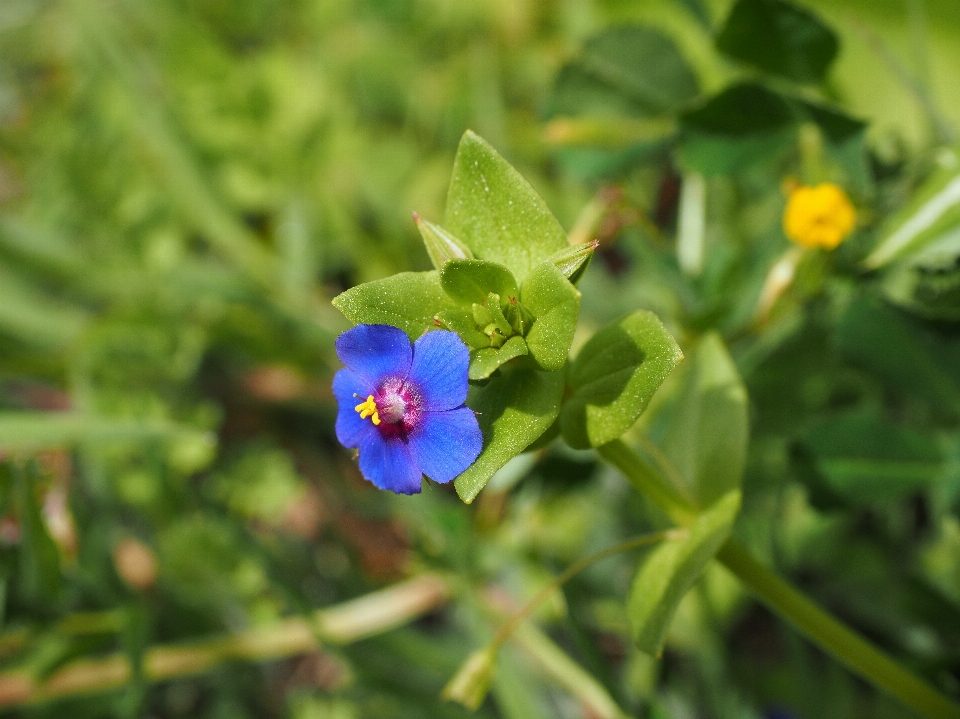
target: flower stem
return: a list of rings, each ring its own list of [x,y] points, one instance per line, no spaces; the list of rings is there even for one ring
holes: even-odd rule
[[[679,526],[686,526],[696,520],[697,512],[679,490],[664,480],[652,466],[619,439],[597,448],[597,452],[605,459],[619,469],[641,494],[653,503]]]
[[[739,542],[731,538],[719,551],[717,559],[734,574],[765,604],[852,671],[876,686],[896,697],[906,705],[933,719],[960,719],[960,707],[896,662],[883,652],[826,612],[770,570],[757,562]],[[662,478],[652,466],[619,439],[596,449],[601,456],[620,470],[638,490],[678,524],[688,525],[696,515],[696,511],[682,495]]]
[[[900,665],[880,650],[826,612],[767,568],[758,563],[738,541],[730,540],[719,551],[717,559],[732,572],[768,607],[779,614],[854,672],[899,698],[902,702],[929,717],[940,719],[957,719],[960,715],[960,707]]]
[[[444,699],[459,702],[471,710],[476,710],[487,695],[493,678],[498,652],[508,640],[512,639],[538,661],[544,672],[570,691],[600,719],[626,719],[626,716],[600,684],[537,629],[524,622],[535,610],[567,581],[597,561],[617,553],[655,544],[685,531],[676,529],[652,533],[633,538],[590,555],[571,565],[505,621],[490,641],[483,647],[471,653],[445,687],[441,695]]]
[[[596,719],[629,719],[604,686],[550,639],[544,632],[528,622],[520,625],[513,637],[515,643],[535,661],[543,673],[577,698],[586,710],[585,714]]]
[[[551,594],[576,575],[596,562],[614,554],[655,544],[677,535],[677,530],[666,530],[636,537],[590,555],[574,563],[552,581],[516,612],[500,627],[489,645],[495,652],[508,640],[520,624],[536,610]]]

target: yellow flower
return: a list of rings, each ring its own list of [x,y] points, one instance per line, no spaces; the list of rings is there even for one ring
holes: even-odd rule
[[[808,248],[820,247],[830,250],[838,246],[854,229],[856,222],[856,211],[843,189],[833,183],[823,183],[816,186],[798,186],[791,191],[783,217],[783,228],[787,237],[802,246]]]

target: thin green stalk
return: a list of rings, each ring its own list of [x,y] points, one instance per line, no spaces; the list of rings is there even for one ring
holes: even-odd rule
[[[458,702],[475,711],[484,701],[494,677],[497,655],[504,644],[512,638],[537,659],[544,671],[589,706],[597,716],[606,719],[623,719],[625,715],[599,683],[534,628],[523,623],[531,613],[567,581],[597,561],[617,553],[651,545],[670,538],[683,530],[668,530],[639,536],[600,551],[575,562],[539,592],[504,623],[487,645],[471,653],[445,687],[441,695],[446,700]]]
[[[879,649],[834,618],[767,568],[758,563],[737,540],[729,540],[720,550],[716,558],[733,573],[765,604],[856,674],[899,699],[906,705],[933,719],[960,719],[960,707],[900,665]],[[618,439],[597,449],[598,453],[621,471],[636,488],[679,524],[689,524],[696,512],[681,494],[670,485],[640,456]]]
[[[641,494],[654,503],[671,519],[680,526],[689,526],[696,518],[696,511],[682,494],[674,487],[663,479],[658,472],[631,449],[620,439],[597,448],[598,454],[619,469]]]
[[[521,623],[526,619],[545,601],[566,582],[593,564],[609,556],[619,553],[655,544],[673,537],[677,534],[677,530],[666,530],[636,537],[590,555],[574,563],[541,590],[502,625],[489,645],[495,652],[506,642]]]
[[[575,661],[542,631],[530,623],[523,623],[518,628],[513,638],[515,643],[533,659],[545,675],[564,688],[579,700],[587,711],[588,716],[598,719],[629,719],[604,686]]]
[[[732,572],[768,607],[779,614],[854,672],[897,697],[905,704],[930,717],[941,719],[957,719],[960,715],[960,707],[942,695],[822,609],[767,568],[757,562],[739,542],[730,539],[719,551],[717,559]]]

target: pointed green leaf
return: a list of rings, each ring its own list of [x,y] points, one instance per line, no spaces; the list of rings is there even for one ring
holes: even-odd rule
[[[435,268],[440,271],[447,262],[456,259],[473,259],[473,254],[465,244],[441,227],[423,219],[415,212],[413,218],[422,237],[428,254]]]
[[[866,133],[868,123],[846,114],[840,107],[798,98],[796,100],[801,113],[819,126],[824,138],[827,152],[846,172],[852,185],[862,188],[870,188],[873,181],[867,158]]]
[[[796,118],[789,104],[781,95],[758,83],[752,82],[742,82],[727,87],[696,108],[682,114],[681,119],[683,128],[689,132],[696,132],[704,135],[735,138],[774,132],[794,122]]]
[[[821,82],[839,50],[839,41],[836,34],[808,9],[783,0],[739,0],[731,11],[723,28],[717,38],[717,47],[728,55],[767,72],[801,82]]]
[[[680,149],[681,158],[687,169],[696,170],[707,176],[727,174],[738,171],[749,165],[769,158],[794,141],[795,114],[789,103],[780,95],[757,83],[739,83],[726,88],[702,105],[681,115],[684,136]]]
[[[37,485],[33,475],[35,467],[30,466],[27,471],[20,470],[15,472],[19,522],[22,535],[19,545],[20,553],[20,569],[19,573],[20,591],[24,599],[35,602],[49,601],[55,598],[60,588],[60,563],[58,550],[45,524],[35,492]]]
[[[484,438],[484,449],[476,462],[455,480],[456,490],[464,502],[470,503],[494,474],[511,459],[522,452],[550,427],[559,412],[564,386],[563,373],[516,369],[507,374],[495,377],[482,388],[472,388],[467,404],[476,412]]]
[[[493,317],[493,323],[500,332],[505,336],[510,336],[513,330],[504,313],[501,307],[499,294],[494,293],[489,293],[486,304]]]
[[[469,246],[477,258],[503,263],[520,283],[533,268],[567,245],[566,234],[543,200],[522,176],[485,141],[468,130],[459,145],[448,195],[445,227]]]
[[[561,270],[551,262],[545,262],[536,268],[524,282],[521,293],[521,303],[534,316],[534,321],[526,336],[526,342],[531,356],[541,368],[552,371],[561,369],[566,363],[576,326],[581,294],[566,278]]]
[[[697,78],[671,38],[655,29],[636,25],[626,25],[607,29],[588,39],[580,56],[561,70],[555,85],[551,104],[553,113],[597,117],[616,115],[630,115],[637,116],[665,114],[695,97],[699,91]]]
[[[435,326],[434,319],[438,313],[456,307],[442,290],[438,271],[416,273],[406,272],[356,286],[338,295],[333,301],[334,306],[355,324],[388,324],[402,329],[414,340],[418,338],[428,329]]]
[[[576,285],[588,267],[599,242],[595,240],[593,241],[572,245],[554,254],[550,259],[560,270],[563,274],[572,284]]]
[[[523,337],[513,336],[501,347],[496,349],[492,348],[482,349],[475,352],[472,357],[469,370],[469,380],[475,380],[486,379],[503,364],[519,356],[528,355],[528,350]]]
[[[447,261],[440,273],[442,287],[452,300],[461,305],[468,305],[472,303],[486,304],[489,293],[494,293],[505,299],[519,296],[519,290],[513,276],[507,268],[498,263],[480,260],[461,260]]]
[[[700,515],[685,535],[665,542],[657,547],[644,558],[634,579],[627,604],[628,615],[634,640],[640,650],[655,656],[660,654],[669,625],[681,600],[701,574],[728,537],[739,510],[741,496],[739,490],[732,490]]]
[[[647,311],[637,311],[597,332],[582,349],[572,364],[569,381],[574,393],[565,404],[561,418],[561,428],[566,442],[576,448],[599,446],[618,438],[631,427],[644,410],[659,386],[682,357],[679,347],[655,315]]]
[[[735,366],[720,337],[712,333],[704,338],[694,354],[681,397],[672,414],[664,447],[665,452],[702,505],[708,505],[732,489],[740,487],[746,460],[749,430],[746,392]]]
[[[950,255],[954,258],[960,255],[960,192],[960,162],[954,153],[950,153],[946,162],[923,183],[903,209],[893,215],[882,227],[880,233],[881,239],[877,246],[864,262],[865,266],[871,269],[880,268],[894,260],[916,256],[924,262],[937,258],[930,256],[922,257],[927,250],[933,255]]]

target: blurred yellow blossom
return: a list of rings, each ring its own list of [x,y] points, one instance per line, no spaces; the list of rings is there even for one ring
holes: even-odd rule
[[[783,227],[786,236],[803,247],[834,249],[852,232],[856,223],[856,211],[843,189],[833,183],[823,183],[815,186],[798,185],[791,190],[783,216]]]

